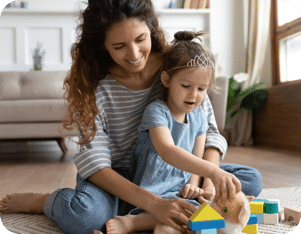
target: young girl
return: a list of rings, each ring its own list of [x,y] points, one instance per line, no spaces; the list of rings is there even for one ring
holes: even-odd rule
[[[183,231],[183,225],[187,225],[189,214],[195,212],[196,208],[190,203],[180,199],[165,199],[142,188],[133,183],[129,179],[130,158],[137,138],[139,125],[146,106],[159,97],[162,86],[160,79],[160,71],[162,64],[161,54],[168,46],[165,40],[164,33],[160,27],[151,0],[89,0],[87,8],[82,12],[82,20],[77,31],[79,35],[71,50],[72,60],[71,69],[65,81],[66,97],[69,104],[68,114],[64,128],[69,129],[75,126],[81,130],[80,145],[80,152],[74,155],[74,161],[78,171],[76,188],[66,188],[58,189],[49,194],[31,193],[25,193],[8,195],[0,201],[0,212],[5,213],[43,213],[50,219],[56,222],[63,231],[70,234],[91,234],[95,229],[104,231],[107,221],[117,215],[124,215],[128,213],[124,206],[124,201],[149,212],[162,222],[178,230]],[[210,100],[206,95],[202,104],[209,127],[206,138],[206,147],[203,158],[218,165],[225,155],[227,147],[227,142],[218,132]],[[223,169],[236,175],[241,182],[243,191],[248,194],[259,194],[261,186],[261,175],[256,169],[234,164],[228,164]],[[216,193],[210,179],[205,178],[202,189],[212,197]]]
[[[213,164],[202,159],[205,148],[206,133],[208,129],[208,123],[201,105],[206,95],[208,88],[213,86],[214,80],[214,58],[212,54],[204,45],[195,41],[203,34],[184,31],[175,34],[173,44],[163,56],[163,70],[161,74],[161,80],[164,87],[162,98],[155,101],[148,106],[144,112],[138,135],[137,144],[133,152],[133,160],[132,167],[137,168],[133,181],[141,187],[164,198],[173,199],[181,197],[189,199],[189,201],[198,208],[200,204],[194,199],[201,196],[203,191],[200,187],[201,177],[206,177],[211,179],[215,187],[217,195],[230,193],[232,198],[241,189],[239,180],[234,176],[224,171]],[[144,213],[137,215],[129,215],[121,217],[117,217],[107,222],[107,233],[127,233],[144,230],[155,229],[155,233],[179,233],[160,223],[149,213]],[[137,220],[146,225],[143,229],[141,225],[136,226]],[[136,214],[140,209],[134,209],[131,213]]]

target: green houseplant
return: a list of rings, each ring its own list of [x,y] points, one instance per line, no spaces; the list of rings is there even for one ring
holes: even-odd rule
[[[268,93],[266,89],[262,88],[263,82],[257,83],[246,89],[243,89],[243,83],[250,78],[247,73],[239,73],[231,77],[229,81],[228,93],[227,108],[227,115],[230,117],[234,117],[239,111],[243,109],[249,112],[252,112],[260,108],[266,100],[268,96]]]

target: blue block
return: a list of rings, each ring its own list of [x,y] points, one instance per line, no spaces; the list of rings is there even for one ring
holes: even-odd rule
[[[188,226],[190,230],[196,231],[197,230],[211,229],[215,229],[224,228],[225,226],[225,220],[223,219],[219,220],[214,220],[206,221],[192,222],[189,220]]]
[[[257,218],[258,217],[254,214],[251,214],[248,222],[247,225],[257,224],[258,223]]]
[[[200,230],[196,231],[196,234],[217,234],[217,229],[207,229],[203,230]]]
[[[251,201],[258,202],[266,202],[268,200],[264,199],[254,199]]]
[[[255,214],[257,217],[257,223],[260,224],[264,224],[264,218],[263,214]]]

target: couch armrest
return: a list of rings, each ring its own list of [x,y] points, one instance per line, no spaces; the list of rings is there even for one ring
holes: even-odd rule
[[[228,91],[229,77],[224,76],[220,76],[215,78],[216,85],[218,88],[218,93],[213,93],[215,92],[208,93],[213,109],[215,116],[218,128],[220,132],[223,132],[225,127],[226,115],[227,103]]]

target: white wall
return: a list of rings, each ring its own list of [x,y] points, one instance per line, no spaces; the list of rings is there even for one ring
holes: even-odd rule
[[[19,0],[15,2],[17,3],[15,4],[19,5],[21,1],[27,2],[28,6],[28,10],[39,11],[72,11],[77,10],[85,4],[88,0]],[[10,1],[8,0],[7,0],[7,2]]]
[[[247,30],[248,4],[249,0],[210,0],[211,16],[211,48],[214,54],[218,54],[217,64],[224,65],[224,74],[230,76],[234,75],[236,73],[245,71],[246,63],[246,48]],[[45,10],[52,11],[71,11],[86,7],[85,3],[89,0],[22,0],[28,2],[28,10],[41,11]],[[271,82],[270,50],[267,51],[267,63],[263,72],[263,80],[269,85]],[[156,9],[167,8],[170,0],[153,0]],[[178,8],[182,4],[182,0],[173,0]],[[21,0],[17,1],[19,4]]]

